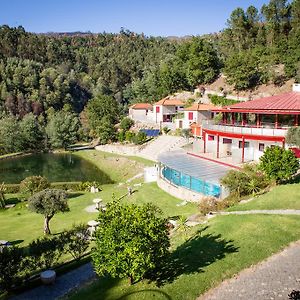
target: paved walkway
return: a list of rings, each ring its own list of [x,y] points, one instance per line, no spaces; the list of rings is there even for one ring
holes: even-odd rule
[[[58,277],[57,278],[55,284],[48,286],[42,285],[31,290],[25,292],[12,298],[12,299],[17,300],[52,300],[57,299],[64,296],[71,291],[83,285],[91,280],[96,277],[96,275],[93,270],[91,263],[88,263],[76,269]]]
[[[217,212],[216,215],[230,215],[234,214],[235,215],[254,214],[269,214],[274,215],[272,214],[283,215],[300,215],[300,210],[286,209],[281,209],[279,210],[254,210],[240,211],[222,212]]]
[[[197,300],[212,300],[216,299],[229,300],[249,300],[288,299],[288,295],[294,290],[300,290],[300,240],[279,253],[274,255],[263,262],[251,268],[244,270],[234,278],[225,281],[215,288],[198,298]]]

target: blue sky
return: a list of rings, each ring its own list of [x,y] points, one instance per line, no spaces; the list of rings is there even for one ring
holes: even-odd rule
[[[259,8],[265,3],[270,2],[266,0],[122,0],[5,0],[0,0],[0,25],[6,24],[10,26],[17,26],[22,25],[27,31],[36,32],[48,32],[52,31],[61,32],[80,31],[103,32],[119,32],[121,27],[140,33],[157,36],[170,36],[174,35],[178,36],[204,34],[205,33],[217,32],[223,28],[232,10],[239,6],[244,8],[253,5]]]

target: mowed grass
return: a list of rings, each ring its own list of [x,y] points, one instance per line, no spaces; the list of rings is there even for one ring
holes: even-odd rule
[[[298,183],[296,184],[290,184],[278,186],[274,187],[271,191],[254,199],[247,203],[241,204],[236,205],[228,209],[229,211],[254,210],[259,209],[263,210],[282,209],[300,209],[300,184]]]
[[[230,215],[228,216],[219,216],[209,221],[206,229],[203,225],[189,230],[190,239],[185,240],[182,232],[172,239],[173,245],[172,260],[165,266],[166,270],[160,288],[153,282],[143,281],[132,286],[128,286],[128,280],[115,280],[108,278],[103,278],[98,280],[90,286],[68,297],[73,300],[86,299],[104,299],[109,300],[124,299],[128,300],[169,299],[175,300],[194,299],[209,289],[217,285],[223,280],[231,277],[243,269],[259,262],[279,251],[293,241],[300,239],[300,218],[296,216],[238,215]]]
[[[50,225],[53,234],[61,232],[66,229],[70,228],[73,224],[86,223],[90,220],[97,218],[97,213],[90,213],[85,211],[85,208],[93,204],[93,199],[98,198],[102,198],[105,203],[112,201],[113,195],[116,199],[127,194],[127,185],[120,186],[116,184],[114,185],[103,185],[101,192],[95,194],[89,193],[79,193],[71,194],[68,203],[71,211],[64,213],[59,213],[52,218]],[[26,206],[26,202],[17,203],[16,207],[4,210],[0,210],[0,240],[17,241],[24,241],[23,245],[27,244],[31,241],[43,235],[43,215],[29,212]],[[121,201],[125,203],[129,203],[142,204],[150,202],[161,208],[164,217],[179,215],[188,216],[197,213],[197,206],[191,203],[184,206],[175,206],[182,201],[171,196],[158,188],[156,183],[148,183],[137,187],[133,187],[134,193],[130,196],[125,196]],[[22,195],[7,195],[7,202],[13,202]]]

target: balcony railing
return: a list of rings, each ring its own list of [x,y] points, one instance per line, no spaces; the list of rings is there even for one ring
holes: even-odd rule
[[[264,127],[252,127],[249,125],[243,126],[234,124],[236,125],[227,124],[229,125],[222,124],[222,125],[218,124],[214,124],[210,121],[203,121],[202,126],[203,129],[205,129],[223,132],[238,134],[248,134],[252,135],[271,136],[285,136],[287,132],[288,127],[277,129],[279,128],[274,128],[273,124],[269,123],[267,124],[263,124]]]

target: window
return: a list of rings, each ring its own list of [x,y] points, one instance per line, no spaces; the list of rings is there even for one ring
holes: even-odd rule
[[[160,107],[158,106],[156,106],[156,113],[159,113],[160,111]]]
[[[223,144],[232,144],[232,139],[224,138],[223,139]]]
[[[263,143],[259,143],[259,151],[263,152],[264,150],[265,145]]]
[[[189,112],[188,115],[188,120],[193,120],[193,112]]]
[[[208,135],[208,139],[209,141],[214,140],[214,136],[212,135]]]
[[[244,144],[244,148],[249,148],[249,142],[246,142],[245,140]],[[242,148],[243,146],[243,142],[241,141],[239,141],[239,148]]]

